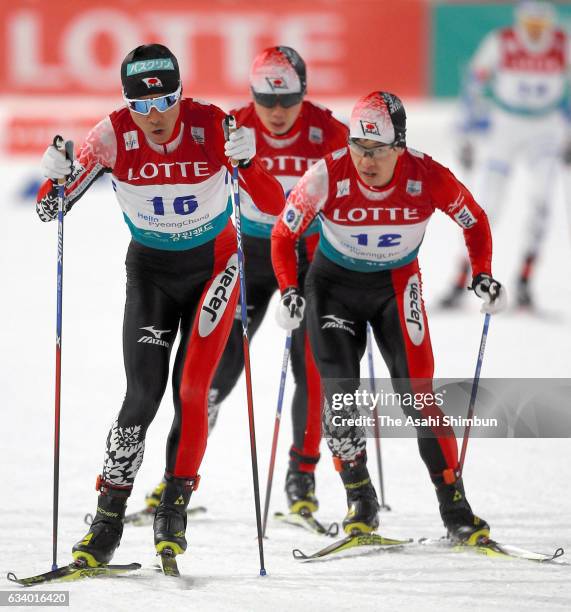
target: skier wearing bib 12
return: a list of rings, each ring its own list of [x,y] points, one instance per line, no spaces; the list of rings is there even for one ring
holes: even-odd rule
[[[42,158],[42,171],[49,179],[40,190],[37,211],[42,220],[49,221],[57,216],[57,198],[52,180],[66,177],[67,211],[102,173],[111,172],[113,187],[132,236],[127,255],[127,289],[123,333],[123,347],[128,389],[123,404],[107,438],[103,470],[95,485],[99,493],[96,515],[87,535],[73,547],[73,556],[93,566],[109,562],[121,539],[126,504],[143,457],[146,431],[157,411],[168,380],[170,352],[180,326],[181,335],[173,371],[175,415],[166,450],[166,482],[154,521],[155,547],[159,553],[169,548],[175,555],[185,551],[186,510],[192,492],[199,484],[198,472],[205,449],[207,434],[207,392],[231,328],[239,290],[235,231],[230,219],[229,176],[229,157],[240,161],[242,186],[265,212],[276,215],[284,205],[283,189],[255,157],[255,142],[252,131],[241,126],[225,143],[224,114],[219,108],[198,100],[183,98],[177,59],[165,46],[155,44],[139,46],[127,55],[120,69],[126,106],[110,114],[91,130],[73,166],[51,145]]]
[[[360,360],[366,347],[366,326],[369,321],[398,393],[430,392],[434,366],[417,256],[429,218],[439,208],[462,228],[474,273],[472,289],[484,302],[485,312],[499,312],[506,304],[505,290],[491,275],[492,241],[486,216],[465,187],[450,172],[427,155],[405,147],[406,115],[400,98],[388,92],[373,92],[359,100],[351,114],[349,145],[314,165],[295,186],[272,233],[272,260],[282,295],[277,317],[286,324],[303,319],[306,301],[298,292],[294,243],[317,215],[321,223],[319,246],[306,281],[307,323],[312,350],[324,385],[329,378],[353,378],[355,391],[359,388]],[[417,431],[420,453],[435,486],[443,522],[452,538],[473,542],[490,532],[487,523],[474,515],[466,499],[462,480],[459,476],[456,439],[451,428],[441,427],[432,429],[422,428]],[[366,441],[357,428],[332,427],[331,401],[326,404],[324,427],[335,464],[347,492],[348,512],[343,522],[346,533],[369,532],[378,527],[378,500],[367,469]],[[439,408],[426,406],[421,411],[422,417],[442,417]],[[418,412],[404,408],[406,415]]]
[[[254,100],[246,106],[232,111],[239,124],[254,129],[257,153],[270,173],[277,178],[286,194],[291,190],[305,171],[325,155],[345,145],[348,133],[347,127],[333,117],[330,111],[304,99],[307,81],[305,62],[291,47],[279,46],[265,49],[253,60],[250,72],[250,86]],[[286,491],[290,512],[316,512],[318,505],[315,490],[314,471],[318,460],[321,437],[321,387],[317,370],[312,357],[304,323],[292,333],[291,363],[296,385],[292,403],[293,443],[289,451],[289,467],[286,479]],[[261,325],[270,300],[277,288],[271,262],[270,236],[276,217],[261,210],[251,198],[245,197],[242,201],[242,227],[247,286],[249,335],[253,337]],[[235,387],[243,368],[242,329],[239,306],[236,319],[212,384],[209,396],[209,427],[211,431],[215,424],[221,404]],[[319,236],[316,227],[310,227],[298,242],[298,283],[303,288],[306,272]],[[163,480],[145,500],[150,509],[157,504],[164,485]]]

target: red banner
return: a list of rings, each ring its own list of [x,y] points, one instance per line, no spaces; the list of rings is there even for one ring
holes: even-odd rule
[[[162,42],[178,56],[187,95],[209,97],[240,97],[248,94],[247,80],[250,63],[257,52],[268,45],[283,44],[296,48],[308,64],[308,86],[311,95],[355,97],[376,88],[393,90],[403,96],[421,96],[427,92],[427,6],[419,0],[400,0],[393,2],[381,0],[321,0],[239,1],[208,0],[151,2],[139,0],[102,0],[95,3],[90,0],[60,0],[56,3],[33,0],[10,2],[3,0],[0,6],[1,45],[0,94],[71,94],[114,95],[119,92],[119,65],[128,51],[144,42]]]
[[[137,0],[59,0],[55,3],[38,0],[0,1],[0,115],[6,148],[10,153],[39,154],[57,131],[72,136],[80,143],[89,128],[121,102],[120,65],[125,55],[140,43],[159,42],[168,46],[179,59],[185,95],[219,102],[240,103],[249,98],[248,73],[253,58],[264,47],[280,44],[292,46],[301,53],[308,66],[308,90],[310,98],[328,103],[332,98],[352,100],[375,89],[391,90],[406,98],[424,96],[428,89],[428,8],[422,0],[314,0],[310,4],[305,0],[239,0],[163,0],[156,2]]]

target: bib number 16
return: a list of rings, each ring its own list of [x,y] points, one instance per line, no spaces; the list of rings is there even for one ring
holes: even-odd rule
[[[172,202],[172,206],[176,215],[187,215],[195,212],[198,207],[198,203],[194,195],[190,195],[188,196],[177,196]],[[165,215],[165,203],[162,196],[157,196],[148,201],[153,205],[155,215],[160,216]]]

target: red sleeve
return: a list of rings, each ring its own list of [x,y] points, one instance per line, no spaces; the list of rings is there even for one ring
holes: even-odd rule
[[[271,245],[272,264],[281,291],[289,287],[298,287],[296,243],[325,204],[328,197],[328,172],[326,162],[322,159],[311,167],[298,182],[289,195],[285,208],[272,230]]]
[[[250,165],[246,168],[241,168],[239,172],[242,185],[255,203],[256,207],[262,212],[273,215],[277,215],[281,213],[284,207],[285,201],[284,191],[277,179],[269,174],[256,155]]]
[[[483,209],[477,204],[469,190],[454,176],[450,170],[432,160],[432,167],[430,177],[430,188],[433,205],[441,210],[463,229],[464,238],[468,251],[474,277],[481,273],[491,274],[492,250],[492,237],[487,216]]]
[[[256,155],[248,167],[239,169],[240,187],[246,190],[259,210],[267,214],[276,215],[280,214],[283,209],[285,202],[284,192],[280,184],[265,168]],[[213,106],[215,114],[219,119],[219,128],[215,132],[215,144],[218,157],[231,173],[233,169],[224,151],[225,138],[224,129],[225,112]]]
[[[272,231],[271,244],[271,252],[272,264],[280,291],[282,292],[289,287],[298,287],[298,282],[296,244],[296,238],[286,234],[277,222]]]

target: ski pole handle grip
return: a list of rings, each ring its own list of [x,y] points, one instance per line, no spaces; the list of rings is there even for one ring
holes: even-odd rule
[[[56,135],[53,140],[53,146],[58,150],[62,152],[64,152],[64,140],[62,136],[58,135]]]
[[[235,117],[232,115],[227,115],[225,119],[227,128],[230,133],[235,131],[237,128],[237,123]]]
[[[74,145],[73,141],[64,141],[63,137],[59,135],[56,135],[53,140],[53,146],[59,151],[69,160],[73,163],[74,155]],[[59,179],[58,182],[59,185],[65,184],[66,179]]]
[[[228,134],[228,135],[237,130],[237,123],[235,117],[232,115],[227,115],[225,118],[225,124]],[[239,164],[238,160],[230,158],[230,163],[232,167],[237,167]]]

